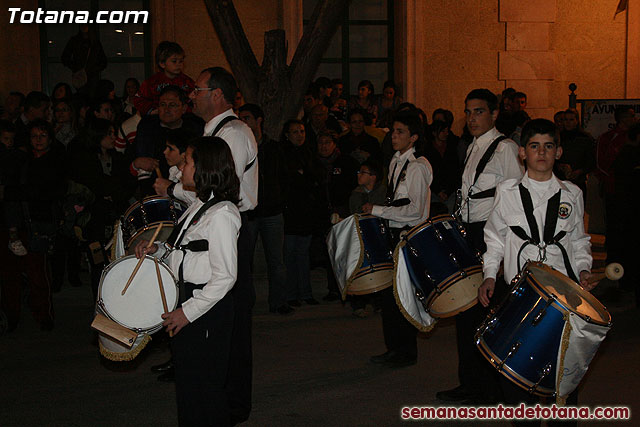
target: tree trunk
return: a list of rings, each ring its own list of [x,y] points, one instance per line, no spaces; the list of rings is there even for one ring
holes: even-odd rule
[[[297,116],[305,93],[320,63],[321,59],[345,13],[348,13],[349,0],[320,0],[316,6],[310,21],[305,30],[290,65],[286,64],[287,50],[284,30],[273,30],[265,32],[265,47],[263,64],[259,66],[254,53],[246,37],[232,0],[205,0],[207,9],[239,87],[246,101],[260,105],[265,113],[264,131],[272,138],[277,138],[285,121]]]

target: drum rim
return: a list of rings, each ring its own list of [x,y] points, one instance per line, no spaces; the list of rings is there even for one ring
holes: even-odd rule
[[[404,239],[401,240],[399,244],[404,242],[404,240],[408,240],[418,233],[424,229],[436,224],[436,223],[440,223],[446,221],[451,221],[458,222],[452,215],[448,214],[443,214],[430,218],[408,230],[406,234]]]
[[[516,372],[508,365],[508,361],[504,362],[501,370],[498,370],[496,364],[502,363],[502,361],[489,347],[484,340],[483,336],[481,334],[476,340],[476,346],[480,352],[494,368],[499,373],[513,383],[526,391],[527,391],[536,384],[535,383],[525,378]],[[550,397],[556,394],[555,389],[551,389],[541,386],[537,386],[533,393],[533,394],[544,397]],[[557,375],[554,371],[554,376]]]
[[[530,276],[531,280],[532,288],[546,300],[553,299],[552,305],[566,313],[573,313],[588,323],[610,327],[611,325],[611,314],[602,303],[589,292],[585,290],[578,284],[563,274],[549,266],[541,262],[535,261],[528,261],[522,271],[527,273],[525,278]],[[530,267],[533,267],[542,270],[566,282],[578,292],[580,296],[586,300],[597,312],[601,314],[606,313],[607,318],[606,321],[601,321],[579,312],[565,305],[557,298],[552,298],[550,293],[546,289],[542,283],[531,273]]]
[[[168,221],[162,220],[164,221],[158,221],[150,223],[137,230],[127,241],[125,248],[127,251],[130,247],[132,242],[143,233],[147,231],[152,228],[154,228],[162,224],[164,228],[168,226],[174,227],[177,224],[172,221]]]
[[[122,262],[127,259],[136,258],[136,255],[128,255],[119,258],[110,263],[108,266],[103,269],[98,288],[96,306],[99,311],[111,320],[126,328],[130,329],[139,334],[145,333],[150,334],[156,332],[162,328],[162,322],[148,328],[133,328],[129,325],[124,324],[112,316],[108,311],[102,300],[102,288],[104,280],[108,273],[117,263]],[[156,258],[160,267],[164,266],[171,276],[176,290],[176,300],[172,307],[168,307],[171,311],[175,310],[178,304],[179,294],[179,289],[177,281],[173,272],[165,262]],[[155,257],[148,255],[144,257],[153,260]]]
[[[183,206],[186,210],[187,205],[180,200],[171,198],[167,196],[153,195],[151,196],[147,196],[140,200],[135,201],[125,212],[123,216],[126,219],[133,211],[133,210],[151,200],[166,200],[170,202],[176,202]]]
[[[477,293],[474,299],[463,306],[451,311],[441,314],[432,312],[431,307],[439,295],[435,295],[435,288],[427,297],[427,303],[429,308],[428,313],[433,317],[442,318],[446,318],[454,316],[474,306],[478,303]],[[462,277],[459,272],[451,275],[442,282],[443,286],[443,291],[452,286],[460,280],[475,274],[482,274],[482,265],[468,267],[463,269],[466,273],[466,277]]]

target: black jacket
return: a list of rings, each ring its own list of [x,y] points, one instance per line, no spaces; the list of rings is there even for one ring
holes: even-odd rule
[[[287,166],[284,152],[279,143],[264,136],[259,143],[258,162],[259,171],[258,204],[256,208],[250,212],[250,216],[255,217],[262,217],[273,216],[282,213],[285,201],[285,197],[287,192]]]

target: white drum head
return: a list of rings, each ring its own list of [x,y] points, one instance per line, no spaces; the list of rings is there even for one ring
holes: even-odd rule
[[[105,269],[102,275],[98,296],[100,305],[107,316],[116,322],[128,328],[144,331],[149,331],[160,328],[163,320],[161,316],[164,312],[154,261],[152,256],[146,257],[124,296],[121,293],[139,260],[132,256],[126,256],[112,263]],[[176,282],[172,273],[166,265],[158,261],[169,312],[176,308],[178,297]]]

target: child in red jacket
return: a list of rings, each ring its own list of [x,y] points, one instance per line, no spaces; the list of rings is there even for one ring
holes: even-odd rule
[[[175,42],[163,41],[157,46],[155,55],[157,64],[162,70],[144,81],[135,96],[133,101],[135,107],[143,118],[145,115],[157,113],[160,92],[165,87],[171,85],[175,85],[179,87],[188,95],[193,89],[195,85],[193,80],[182,72],[184,65],[185,52],[181,46]]]

